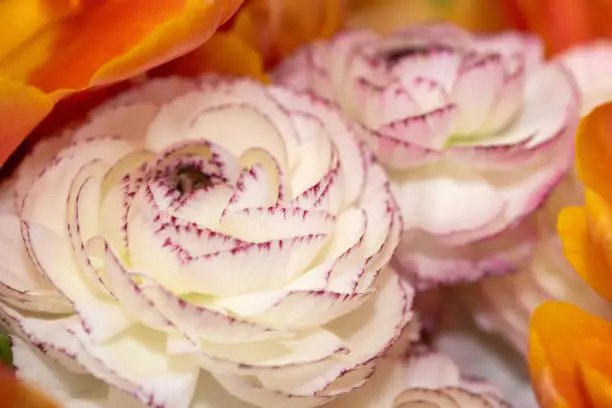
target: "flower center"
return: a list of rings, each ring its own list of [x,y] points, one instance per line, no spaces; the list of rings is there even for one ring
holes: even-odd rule
[[[402,59],[408,57],[414,57],[421,56],[425,57],[435,52],[453,52],[454,48],[449,45],[441,44],[427,44],[415,43],[413,44],[388,50],[385,52],[385,58],[389,64],[393,65],[397,63]]]
[[[200,189],[205,189],[213,184],[212,178],[193,165],[184,165],[186,166],[179,167],[176,172],[176,177],[175,186],[181,195],[189,194]]]

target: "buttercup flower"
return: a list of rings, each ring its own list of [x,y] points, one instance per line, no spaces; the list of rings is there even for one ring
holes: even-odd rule
[[[538,308],[532,317],[530,338],[529,359],[533,387],[542,408],[604,408],[612,405],[612,361],[610,357],[612,350],[612,323],[592,315],[569,303],[549,301]]]
[[[90,1],[61,0],[5,0],[0,3],[0,26],[4,27],[0,42],[0,117],[5,118],[0,126],[0,164],[4,162],[17,146],[40,121],[49,113],[56,102],[72,92],[103,85],[132,77],[194,49],[211,37],[219,25],[223,24],[238,8],[244,0],[175,0],[159,2],[136,0]]]
[[[557,217],[562,208],[569,205],[578,205],[583,203],[583,187],[573,174],[568,174],[551,195],[544,207],[533,217],[538,229],[538,238],[534,251],[533,257],[514,273],[482,280],[471,287],[459,289],[463,298],[470,305],[476,323],[484,330],[494,332],[506,340],[517,350],[526,356],[528,347],[529,325],[531,315],[538,306],[548,300],[560,300],[569,302],[591,312],[612,319],[612,305],[594,292],[576,273],[564,257],[562,245],[556,230]]]
[[[432,25],[398,32],[384,39],[370,32],[357,31],[340,34],[334,40],[305,47],[280,67],[276,75],[277,82],[299,89],[313,91],[338,103],[348,115],[360,121],[368,130],[361,134],[385,165],[402,212],[405,230],[397,255],[398,261],[423,289],[439,284],[475,280],[487,274],[498,274],[514,269],[516,260],[528,255],[532,232],[519,223],[537,208],[571,165],[571,148],[579,111],[577,90],[566,68],[558,62],[543,63],[540,43],[533,37],[510,33],[487,37],[473,36],[451,25]]]
[[[172,78],[149,82],[116,98],[92,113],[87,122],[39,145],[2,189],[0,280],[2,319],[13,334],[14,363],[19,376],[52,393],[64,407],[77,406],[82,399],[102,407],[126,406],[129,399],[150,407],[240,407],[243,400],[260,407],[321,405],[363,386],[374,371],[376,361],[393,343],[411,318],[412,288],[386,266],[400,238],[401,220],[384,173],[365,146],[354,139],[354,127],[324,100],[245,80],[207,76],[194,80]]]

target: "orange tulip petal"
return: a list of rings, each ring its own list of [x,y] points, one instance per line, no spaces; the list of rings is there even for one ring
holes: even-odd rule
[[[244,0],[168,0],[152,2],[147,0],[6,0],[0,3],[0,25],[15,35],[0,37],[0,116],[12,118],[0,124],[0,164],[4,163],[7,158],[27,135],[51,110],[54,103],[75,91],[122,80],[136,75],[195,49],[213,35],[218,26],[222,24],[237,10]]]
[[[194,0],[187,0],[187,5],[183,14],[164,23],[158,27],[140,43],[133,47],[125,54],[110,61],[96,72],[93,78],[93,84],[104,83],[130,77],[142,71],[182,55],[196,48],[210,38],[218,27],[227,21],[238,9],[244,0],[214,0],[210,1]],[[144,0],[144,7],[150,7],[150,1]],[[132,2],[135,0],[126,0]]]
[[[612,173],[612,103],[607,103],[597,107],[586,117],[581,122],[577,132],[576,147],[576,163],[579,176],[583,183],[588,187],[594,190],[609,203],[612,204],[612,183],[610,177]]]
[[[571,408],[567,401],[558,391],[556,386],[553,381],[552,372],[548,362],[548,357],[544,348],[536,331],[532,330],[529,341],[529,364],[531,376],[531,380],[533,388],[539,403],[542,408]]]
[[[608,265],[612,265],[612,207],[598,194],[594,190],[587,188],[585,191],[585,206],[590,238],[600,249],[605,258]],[[609,275],[609,281],[612,285],[612,274]]]
[[[0,166],[7,159],[22,141],[27,134],[50,112],[53,106],[52,100],[46,95],[37,89],[8,79],[0,77],[0,119]]]
[[[538,307],[532,316],[531,323],[530,356],[530,367],[534,378],[540,380],[533,385],[538,387],[537,391],[538,395],[550,396],[551,402],[559,400],[573,408],[590,407],[585,390],[582,385],[578,362],[582,358],[593,356],[584,353],[584,340],[593,339],[612,345],[612,324],[602,319],[584,312],[579,308],[568,303],[549,301]],[[549,377],[549,382],[542,381],[543,373],[547,373]]]
[[[591,403],[593,407],[612,407],[612,344],[603,342],[598,339],[594,339],[586,341],[581,349],[581,353],[579,359],[580,372],[582,377],[582,382],[589,397]]]
[[[270,80],[265,73],[263,62],[261,55],[247,44],[241,38],[230,32],[219,32],[203,45],[194,51],[174,61],[163,67],[160,72],[165,74],[170,73],[185,76],[195,76],[205,72],[215,72],[234,75],[248,76],[266,82]]]
[[[612,269],[608,264],[606,255],[598,244],[592,238],[590,232],[586,209],[583,207],[569,207],[562,210],[559,216],[558,221],[557,228],[562,241],[565,255],[569,262],[576,271],[594,290],[607,299],[612,300]]]
[[[128,78],[192,50],[211,37],[218,26],[226,21],[238,8],[243,0],[168,0],[153,2],[146,0],[135,0],[77,1],[73,0],[69,3],[76,5],[60,19],[49,17],[46,26],[36,31],[12,53],[3,56],[0,68],[0,74],[23,81],[48,93],[64,89],[82,89],[90,86],[103,84]],[[66,0],[46,0],[47,6],[52,3],[65,3]],[[42,0],[10,0],[36,4]],[[39,12],[38,8],[32,8],[31,13]]]

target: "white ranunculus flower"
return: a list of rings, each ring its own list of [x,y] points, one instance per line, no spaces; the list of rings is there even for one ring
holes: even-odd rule
[[[386,168],[402,213],[405,229],[397,254],[398,264],[420,289],[478,280],[486,276],[508,273],[530,254],[534,233],[520,224],[542,204],[548,194],[571,165],[573,139],[579,116],[580,96],[573,77],[561,60],[544,61],[540,40],[529,35],[512,32],[477,36],[450,24],[437,24],[409,28],[383,37],[369,31],[346,31],[329,40],[307,45],[281,64],[274,77],[278,83],[319,94],[335,102],[350,116],[370,130],[361,133]]]
[[[151,407],[235,408],[251,404],[262,407],[310,407],[322,405],[363,386],[374,371],[377,359],[394,342],[411,317],[412,289],[386,266],[398,243],[402,223],[383,170],[353,136],[353,125],[343,120],[338,111],[317,98],[245,80],[207,76],[197,80],[167,79],[151,81],[122,95],[93,112],[85,123],[37,146],[3,188],[0,222],[0,263],[1,319],[13,333],[14,356],[18,374],[53,394],[66,407],[128,407],[127,400]]]

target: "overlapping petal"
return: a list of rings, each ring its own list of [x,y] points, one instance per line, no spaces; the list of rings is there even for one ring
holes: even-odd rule
[[[557,217],[562,208],[571,205],[579,205],[584,203],[583,187],[573,174],[569,174],[555,190],[545,205],[533,218],[538,230],[536,243],[533,257],[515,273],[482,280],[472,287],[460,289],[464,299],[471,307],[475,320],[481,329],[493,332],[506,340],[523,355],[527,355],[530,316],[538,306],[548,300],[567,301],[601,317],[612,318],[612,305],[594,292],[575,272],[563,255],[563,248],[556,231]]]
[[[338,103],[346,113],[365,125],[361,136],[374,150],[378,158],[385,164],[404,219],[404,236],[398,258],[411,277],[426,281],[422,286],[475,280],[486,274],[501,274],[515,268],[519,260],[529,253],[529,243],[533,235],[521,222],[540,206],[571,165],[573,137],[579,116],[580,100],[574,78],[560,61],[543,63],[540,43],[535,38],[510,32],[494,36],[474,36],[452,25],[438,24],[403,30],[383,38],[369,31],[351,31],[340,34],[331,41],[305,47],[280,66],[274,77],[278,82],[317,93]]]
[[[394,408],[420,406],[425,406],[435,408],[482,408],[486,407],[499,408],[505,408],[509,406],[502,400],[494,387],[485,383],[481,383],[464,379],[460,374],[458,367],[446,356],[423,349],[416,349],[407,356],[390,356],[380,360],[374,375],[367,385],[357,392],[330,405],[334,408],[348,408],[353,407],[374,408],[383,407]]]
[[[319,406],[365,385],[379,357],[393,344],[411,317],[413,289],[386,266],[399,241],[402,221],[384,171],[354,134],[356,128],[325,100],[279,87],[268,88],[251,80],[207,76],[195,79],[170,78],[151,81],[124,93],[95,110],[84,124],[39,144],[5,187],[5,207],[2,249],[22,256],[6,266],[0,277],[10,300],[0,306],[5,324],[26,349],[34,346],[61,367],[98,379],[92,392],[101,393],[101,406],[116,406],[116,398],[132,398],[148,406],[188,407],[208,403],[198,390],[200,376],[239,400],[266,407],[283,406],[290,400],[301,401],[297,406]],[[67,385],[58,385],[49,390],[67,407],[83,397]],[[25,378],[32,376],[24,362],[18,350],[14,357]]]
[[[134,76],[194,49],[210,38],[217,28],[227,20],[241,4],[242,0],[227,0],[208,2],[196,0],[163,2],[152,7],[149,2],[119,0],[106,2],[83,1],[11,0],[0,5],[0,22],[10,35],[3,36],[0,42],[0,116],[14,118],[4,122],[0,130],[2,151],[0,159],[3,163],[22,140],[50,111],[54,103],[74,91],[118,81]]]
[[[585,204],[581,207],[568,207],[561,212],[558,224],[558,230],[562,240],[566,257],[577,273],[600,294],[609,300],[612,299],[610,288],[612,273],[610,266],[610,258],[611,250],[608,237],[612,228],[610,222],[612,195],[610,188],[608,168],[612,154],[609,140],[610,132],[609,123],[612,112],[612,105],[604,104],[594,110],[582,121],[577,134],[577,168],[579,177],[586,187]]]
[[[599,40],[571,48],[566,52],[560,54],[555,58],[571,72],[575,79],[581,95],[582,103],[582,115],[586,115],[595,107],[612,99],[612,81],[609,75],[609,68],[612,63],[612,42],[605,40]]]
[[[612,367],[609,357],[612,343],[612,323],[589,314],[572,304],[549,301],[536,309],[531,322],[530,347],[530,365],[532,380],[540,405],[545,408],[554,407],[572,407],[581,408],[607,406],[612,402],[610,398],[612,394],[610,374]]]

